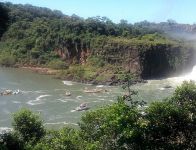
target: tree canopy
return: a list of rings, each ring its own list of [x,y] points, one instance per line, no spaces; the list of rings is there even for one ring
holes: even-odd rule
[[[194,47],[191,42],[187,44],[181,39],[176,39],[165,33],[179,31],[191,33],[194,33],[194,30],[187,31],[187,29],[194,29],[194,25],[185,25],[170,21],[157,24],[144,21],[133,24],[129,23],[125,20],[121,20],[120,23],[113,23],[109,18],[97,16],[85,19],[73,14],[72,16],[65,15],[59,11],[41,7],[37,7],[30,5],[26,5],[7,3],[0,3],[1,10],[2,12],[0,18],[1,18],[0,35],[2,36],[0,42],[0,65],[9,66],[22,66],[26,65],[31,66],[36,66],[49,67],[64,70],[62,77],[66,77],[69,76],[69,78],[76,79],[75,75],[70,73],[74,65],[86,65],[85,68],[90,67],[93,72],[89,73],[84,69],[84,75],[80,77],[82,81],[93,79],[97,81],[101,80],[101,76],[97,79],[97,74],[104,72],[103,82],[110,81],[112,77],[118,80],[120,72],[125,72],[129,71],[139,77],[148,78],[171,74],[193,65],[193,59],[195,54]],[[110,65],[115,65],[115,68],[120,68],[119,71],[111,69]],[[93,70],[93,64],[99,64],[97,70]],[[110,69],[110,74],[105,75],[108,69]],[[98,60],[96,63],[92,62],[94,60]],[[78,66],[75,66],[75,70],[77,70]]]

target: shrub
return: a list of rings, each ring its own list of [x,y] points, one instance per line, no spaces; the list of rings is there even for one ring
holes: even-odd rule
[[[74,79],[78,79],[76,80],[81,79],[84,77],[85,71],[84,67],[79,65],[75,65],[70,67],[69,68],[69,69],[64,72],[66,74],[64,75],[70,76]]]
[[[16,112],[13,116],[13,121],[12,125],[13,125],[15,131],[19,133],[19,134],[26,142],[30,142],[34,143],[40,140],[45,134],[45,130],[43,126],[43,123],[39,116],[31,112],[30,110],[26,109],[21,109],[20,111]]]
[[[186,149],[190,147],[190,143],[192,143],[193,139],[191,140],[189,135],[191,135],[194,128],[193,129],[191,118],[190,120],[189,115],[186,110],[181,109],[175,105],[169,102],[156,102],[151,104],[147,110],[147,112],[146,119],[148,123],[146,127],[145,137],[149,149],[161,149],[159,148],[166,149]]]
[[[16,61],[16,58],[12,55],[3,55],[5,56],[1,56],[0,59],[0,65],[8,67],[15,65]]]
[[[91,56],[88,60],[88,61],[92,66],[103,67],[105,64],[104,60],[102,58],[94,56]]]
[[[55,69],[66,69],[69,67],[65,64],[66,63],[60,60],[56,59],[51,61],[48,63],[48,65],[49,67]]]
[[[149,107],[146,112],[146,119],[148,123],[146,127],[146,133],[145,131],[146,140],[150,149],[161,149],[159,148],[166,149],[195,149],[196,141],[195,142],[196,136],[196,113],[195,109],[196,105],[196,84],[192,81],[189,82],[185,81],[181,86],[177,87],[172,97],[167,99],[163,102],[158,102],[152,103]]]
[[[14,132],[7,132],[3,133],[0,133],[0,150],[19,150],[23,149],[24,145],[23,140],[19,138],[17,134]]]
[[[57,131],[49,131],[40,143],[37,144],[34,148],[34,150],[67,150],[77,150],[81,147],[79,145],[81,141],[80,142],[78,132],[77,130],[72,128],[64,127],[64,128]]]
[[[178,105],[178,106],[185,107],[191,111],[195,111],[193,112],[196,113],[195,109],[196,105],[196,85],[194,81],[188,81],[190,82],[184,81],[182,85],[178,87],[177,88],[174,93],[171,99],[174,103]]]
[[[140,147],[141,142],[142,142],[140,138],[140,132],[136,129],[139,127],[138,120],[141,115],[140,114],[137,110],[136,108],[131,108],[128,106],[122,101],[108,106],[106,106],[95,111],[93,111],[86,113],[86,115],[82,117],[82,121],[80,123],[81,133],[81,137],[86,141],[88,146],[99,147],[99,149],[124,149],[127,147],[133,148],[134,149]]]

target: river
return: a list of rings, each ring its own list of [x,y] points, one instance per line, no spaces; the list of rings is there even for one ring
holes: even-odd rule
[[[98,107],[115,102],[117,97],[118,96],[123,95],[124,92],[121,87],[117,86],[98,86],[85,84],[66,81],[55,79],[51,76],[47,75],[42,75],[32,72],[28,70],[15,68],[0,68],[0,91],[3,91],[7,89],[15,90],[19,89],[21,93],[16,95],[0,96],[0,128],[11,127],[12,118],[12,114],[20,109],[24,107],[29,109],[40,114],[44,122],[47,127],[54,128],[62,126],[68,124],[72,126],[77,124],[80,120],[82,114],[86,112],[83,111],[79,112],[73,110],[82,103],[86,102],[90,108],[90,110],[96,109]],[[184,78],[177,77],[171,78],[159,80],[149,80],[148,83],[140,83],[131,87],[138,91],[138,95],[133,97],[140,100],[144,100],[149,103],[153,101],[158,101],[171,95],[174,91],[176,86],[180,84]],[[109,92],[97,93],[84,93],[85,88],[91,89],[98,88],[107,89]],[[71,96],[66,96],[64,92],[69,91],[71,92]],[[163,88],[168,85],[172,88]]]

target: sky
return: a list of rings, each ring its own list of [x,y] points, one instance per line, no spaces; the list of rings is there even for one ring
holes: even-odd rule
[[[64,14],[69,15],[75,14],[81,17],[85,18],[99,16],[105,16],[112,20],[113,22],[118,23],[121,19],[125,19],[130,23],[140,22],[146,20],[152,22],[161,22],[169,20],[167,19],[172,19],[179,23],[186,23],[191,24],[196,23],[196,0],[0,0],[4,2],[8,1],[17,4],[30,4],[36,6],[49,8],[53,10],[61,10]]]

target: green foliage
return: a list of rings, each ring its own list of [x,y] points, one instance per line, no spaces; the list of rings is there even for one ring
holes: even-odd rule
[[[134,75],[133,75],[129,73],[125,73],[121,75],[120,78],[123,82],[122,88],[127,91],[125,95],[123,95],[123,99],[124,101],[128,101],[132,108],[133,107],[143,106],[147,103],[146,102],[142,100],[142,101],[133,100],[133,96],[138,94],[138,92],[132,89],[131,88],[132,85],[136,83],[134,83],[135,79],[134,81]]]
[[[2,55],[2,57],[0,54],[0,65],[2,66],[11,67],[9,66],[14,66],[16,62],[16,60],[15,56],[7,54],[6,55]]]
[[[180,108],[168,102],[157,102],[151,104],[146,113],[146,117],[148,124],[146,127],[146,142],[147,142],[150,149],[157,149],[161,148],[166,149],[185,149],[193,146],[189,145],[194,141],[192,141],[190,136],[193,129],[194,128],[191,120],[187,111]]]
[[[158,102],[152,103],[149,107],[146,112],[146,120],[147,124],[145,132],[145,136],[147,136],[147,142],[149,147],[150,145],[150,149],[157,149],[161,148],[166,149],[195,149],[195,145],[196,131],[195,132],[196,125],[196,121],[195,117],[196,113],[195,109],[196,97],[195,91],[196,87],[196,84],[192,81],[189,82],[185,81],[181,86],[177,87],[172,97],[163,102]]]
[[[108,106],[106,106],[95,111],[93,111],[86,113],[86,115],[82,117],[82,122],[80,123],[81,133],[82,138],[91,144],[95,145],[101,149],[123,149],[126,147],[135,148],[139,145],[136,144],[141,142],[139,131],[136,129],[140,126],[138,121],[141,115],[140,114],[136,108],[132,108],[132,109],[123,102],[119,102]]]
[[[16,134],[18,133],[12,132],[6,132],[4,133],[0,133],[0,150],[12,150],[12,149],[16,150],[20,150],[24,148],[24,144],[22,139],[20,139],[20,137]]]
[[[192,57],[192,50],[189,45],[187,48],[181,41],[170,38],[165,35],[157,29],[156,24],[150,23],[146,21],[138,23],[133,25],[124,20],[118,24],[113,23],[112,21],[105,17],[93,17],[85,19],[79,17],[75,15],[67,16],[58,11],[53,11],[46,8],[35,7],[30,5],[16,5],[9,3],[1,3],[3,8],[2,11],[9,14],[8,17],[10,21],[10,24],[5,32],[3,33],[0,44],[1,55],[4,57],[4,52],[10,52],[10,54],[17,58],[16,62],[22,65],[29,65],[34,66],[38,65],[47,66],[48,64],[53,68],[64,69],[64,65],[60,60],[64,60],[66,64],[75,65],[85,62],[94,67],[101,68],[110,64],[117,67],[121,67],[125,70],[124,66],[128,66],[132,62],[138,59],[134,58],[139,57],[142,70],[136,71],[138,75],[142,74],[143,77],[148,77],[168,74],[177,70],[180,70],[187,65]],[[82,71],[78,74],[77,79],[84,75],[83,79],[87,79],[91,80],[98,77],[93,73],[89,73],[82,75]],[[84,51],[89,53],[83,57],[81,56]],[[161,23],[160,26],[167,26],[171,27],[169,23],[162,25]],[[100,76],[97,80],[102,80]]]
[[[132,93],[133,91],[132,92],[130,87],[132,86],[131,85],[135,84],[132,82],[134,81],[133,77],[134,79],[133,75],[126,73],[127,74],[123,74],[121,77],[121,80],[125,82],[124,83],[122,87],[124,89],[128,91],[127,95],[131,95],[131,91]]]
[[[67,72],[68,74],[73,75],[73,79],[79,79],[83,78],[85,70],[84,69],[82,66],[77,65],[77,66],[70,67],[69,71],[68,69]]]
[[[26,109],[21,109],[20,111],[15,113],[13,116],[13,121],[12,125],[13,125],[15,131],[21,136],[23,140],[27,142],[34,143],[40,140],[45,134],[45,130],[43,126],[43,123],[39,116],[31,112],[30,110]]]
[[[8,12],[7,8],[4,6],[2,2],[0,2],[0,39],[2,35],[6,30],[8,26],[9,19]]]
[[[60,60],[53,60],[48,63],[48,67],[55,69],[67,69],[68,67],[65,62],[64,62]]]
[[[41,142],[39,142],[36,146],[32,146],[34,147],[34,150],[45,150],[43,149],[52,150],[78,150],[80,147],[81,141],[79,139],[78,132],[77,130],[72,128],[64,127],[64,128],[57,131],[48,131],[48,132],[44,138],[43,138]]]
[[[162,41],[163,42],[167,40],[170,40],[168,39],[167,39],[162,35],[158,33],[153,33],[155,34],[146,34],[140,37],[140,40],[153,41],[157,42],[155,41],[159,42]]]
[[[105,63],[102,58],[97,57],[93,56],[90,56],[92,57],[88,58],[88,61],[92,66],[97,67],[102,67],[106,64]]]
[[[155,149],[194,149],[196,144],[194,139],[196,138],[195,125],[195,121],[193,118],[196,112],[190,112],[187,108],[187,103],[182,103],[185,105],[180,105],[176,102],[182,98],[184,100],[188,100],[192,99],[195,92],[195,83],[191,82],[185,82],[181,86],[177,88],[172,98],[166,101],[162,102],[157,102],[150,104],[147,109],[141,109],[141,110],[136,107],[130,107],[125,103],[124,98],[119,98],[118,103],[99,109],[95,111],[88,112],[85,116],[82,117],[82,121],[80,125],[81,131],[81,137],[87,141],[86,145],[93,145],[99,149]]]
[[[176,89],[171,99],[173,102],[179,106],[184,108],[188,110],[193,113],[196,113],[195,109],[196,105],[196,85],[194,81],[188,81],[190,82],[184,81],[182,85]]]
[[[17,63],[33,65],[47,65],[52,68],[59,69],[67,69],[62,71],[62,75],[68,78],[78,80],[91,80],[95,78],[100,81],[112,80],[118,76],[125,75],[121,81],[125,83],[124,87],[128,92],[127,96],[122,98],[118,98],[118,102],[104,107],[94,111],[88,112],[83,116],[78,130],[67,128],[57,131],[52,131],[45,134],[45,130],[43,124],[38,115],[33,114],[31,111],[24,109],[14,114],[14,121],[13,123],[14,131],[10,133],[1,135],[0,145],[0,149],[34,149],[38,150],[67,149],[82,149],[93,150],[104,149],[108,150],[112,149],[116,150],[125,149],[195,149],[196,131],[195,133],[196,123],[196,87],[194,82],[186,82],[181,86],[176,89],[173,96],[166,101],[149,104],[149,108],[137,108],[145,103],[132,100],[132,95],[136,93],[130,89],[133,79],[131,76],[126,74],[124,66],[130,67],[130,63],[138,57],[141,61],[142,75],[144,77],[162,75],[175,70],[180,69],[187,64],[192,56],[193,50],[190,46],[186,46],[183,42],[169,38],[156,29],[162,28],[170,31],[172,28],[182,29],[178,24],[172,21],[165,23],[156,24],[145,21],[133,25],[122,19],[119,24],[115,24],[105,17],[94,17],[86,19],[81,18],[75,15],[71,16],[65,16],[61,12],[29,5],[14,5],[10,3],[0,3],[0,16],[3,20],[0,25],[0,37],[2,34],[0,45],[0,65],[11,66]],[[86,64],[80,65],[82,51],[89,51],[91,56],[83,56],[86,60]],[[64,64],[71,64],[68,69]],[[8,19],[10,20],[10,25],[6,24]],[[132,105],[128,105],[130,101]],[[117,68],[123,68],[118,70]]]

